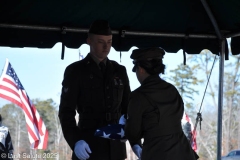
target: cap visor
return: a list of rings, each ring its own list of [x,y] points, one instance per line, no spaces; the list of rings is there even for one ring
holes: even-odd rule
[[[134,72],[136,72],[136,65],[135,65],[132,70]]]

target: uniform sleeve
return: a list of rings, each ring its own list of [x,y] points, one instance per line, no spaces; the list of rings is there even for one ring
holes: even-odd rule
[[[130,90],[129,80],[126,70],[125,66],[124,69],[124,74],[125,80],[124,78],[125,83],[126,83],[124,87],[122,100],[121,105],[122,109],[121,113],[124,114],[128,113],[127,112],[128,105],[129,95],[131,91]]]
[[[6,148],[11,155],[13,152],[13,147],[11,139],[10,132],[8,132],[8,136],[7,134],[5,145],[6,143]]]
[[[64,136],[71,149],[74,150],[75,143],[79,140],[80,140],[81,136],[79,138],[80,132],[75,119],[77,102],[77,98],[79,94],[79,82],[77,77],[72,66],[68,67],[67,67],[64,74],[64,78],[62,84],[62,90],[60,103],[59,110],[59,118]]]
[[[125,80],[125,85],[123,93],[123,96],[121,104],[122,108],[121,114],[124,115],[124,114],[127,115],[129,100],[129,96],[131,92],[129,81],[129,80],[125,66],[124,69],[124,73],[125,77],[124,82]],[[129,140],[130,145],[132,146],[136,144],[139,144],[137,145],[141,146],[141,139],[137,140],[139,141],[133,141]]]
[[[141,140],[142,136],[142,117],[144,110],[143,106],[141,102],[141,98],[142,100],[140,93],[134,92],[133,91],[130,95],[128,109],[127,116],[128,114],[127,121],[125,127],[125,134],[127,138],[130,142],[138,142]]]

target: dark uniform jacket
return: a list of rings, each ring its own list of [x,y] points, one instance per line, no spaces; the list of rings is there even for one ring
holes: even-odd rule
[[[85,140],[89,145],[92,152],[88,160],[121,160],[126,158],[126,147],[125,143],[116,140],[112,140],[96,137],[94,135],[96,129],[111,124],[116,124],[122,114],[126,114],[127,111],[128,101],[130,90],[129,82],[125,67],[118,64],[117,62],[107,59],[106,64],[106,74],[103,76],[100,69],[95,61],[91,57],[89,53],[86,58],[70,65],[65,70],[60,104],[59,111],[59,116],[64,136],[72,150],[74,150],[75,143],[80,140]],[[79,123],[76,125],[75,115],[77,110],[79,114]],[[73,159],[77,159],[77,158],[73,151]]]
[[[145,79],[139,88],[138,88],[130,94],[127,124],[126,122],[125,131],[126,137],[130,140],[135,141],[144,138],[142,154],[141,160],[195,160],[194,152],[191,147],[187,139],[182,130],[181,124],[181,120],[183,115],[184,107],[182,99],[177,90],[173,85],[163,80],[157,75],[153,76],[150,76]]]
[[[13,160],[13,147],[11,139],[10,133],[8,129],[8,127],[2,126],[0,124],[0,154],[1,158],[0,159],[7,160]]]

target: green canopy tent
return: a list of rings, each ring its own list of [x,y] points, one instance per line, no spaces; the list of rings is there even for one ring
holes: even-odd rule
[[[58,42],[62,42],[63,46],[62,58],[64,58],[64,47],[73,48],[79,48],[86,40],[88,28],[93,21],[97,19],[104,19],[108,20],[113,30],[113,47],[118,51],[128,51],[132,46],[141,47],[147,47],[158,46],[163,48],[168,52],[176,52],[180,49],[189,54],[198,54],[204,49],[209,49],[211,52],[220,56],[219,73],[218,117],[217,156],[217,160],[221,159],[222,122],[223,86],[224,59],[228,59],[228,48],[226,47],[226,38],[231,38],[231,52],[235,55],[240,53],[240,0],[167,0],[163,1],[159,0],[72,0],[68,1],[60,0],[43,1],[23,0],[9,0],[0,2],[0,46],[51,48]]]
[[[87,31],[93,20],[98,19],[107,19],[114,31],[114,36],[113,47],[117,50],[127,51],[133,46],[142,47],[157,46],[161,46],[168,52],[176,52],[180,49],[184,49],[188,54],[198,54],[203,49],[208,49],[217,55],[219,52],[219,44],[217,35],[213,24],[202,4],[201,0],[180,0],[182,1],[172,0],[163,1],[155,0],[73,0],[69,1],[59,0],[44,1],[14,0],[0,2],[0,46],[52,48],[58,42],[63,42],[66,47],[73,48],[78,48],[86,41]],[[233,32],[239,32],[240,24],[240,16],[239,12],[240,4],[239,0],[206,0],[219,28],[219,32],[229,38]],[[240,53],[239,36],[232,38],[232,53],[236,54]]]

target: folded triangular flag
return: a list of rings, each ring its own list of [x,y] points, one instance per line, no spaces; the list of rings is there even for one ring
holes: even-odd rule
[[[108,126],[102,127],[96,130],[94,135],[98,137],[107,138],[107,139],[120,140],[126,139],[125,135],[124,128],[125,125],[119,124],[109,124]]]

